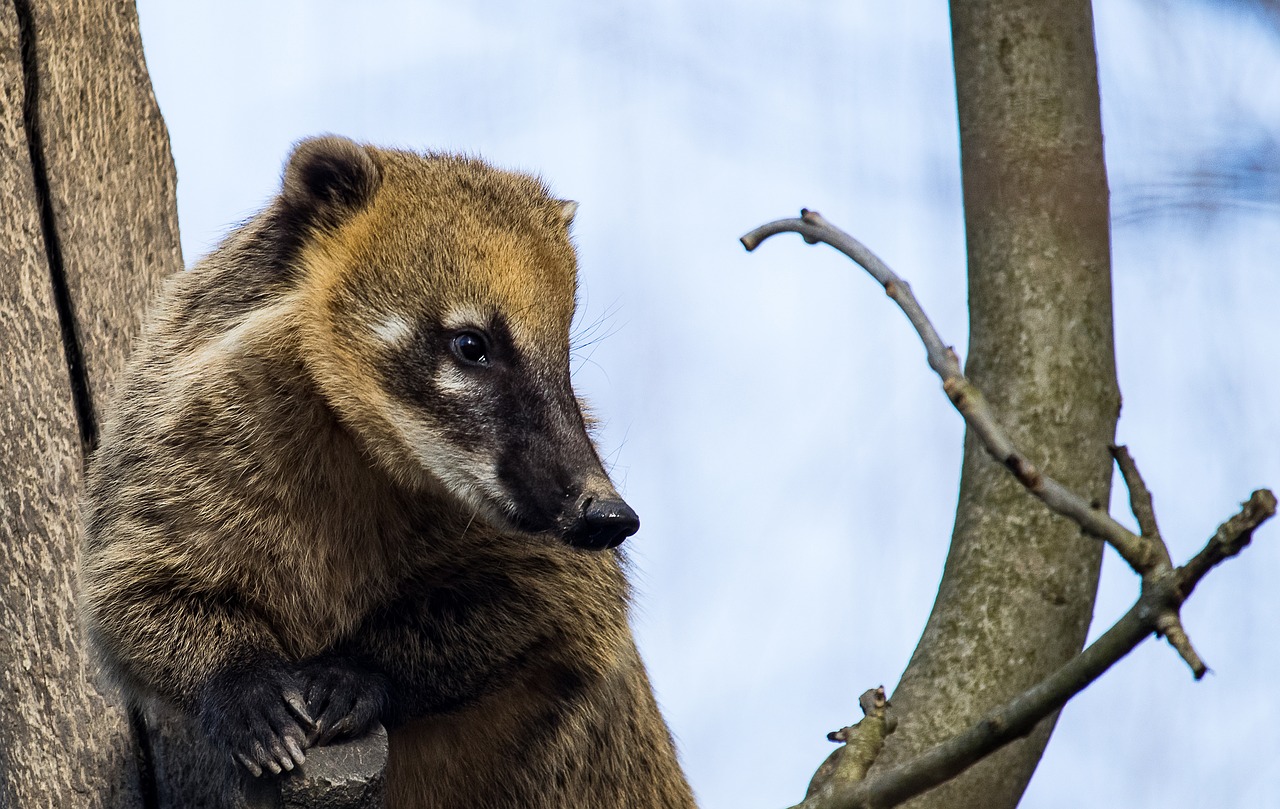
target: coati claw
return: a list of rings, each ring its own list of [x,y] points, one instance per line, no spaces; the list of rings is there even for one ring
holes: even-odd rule
[[[273,774],[277,775],[281,773],[281,768],[277,761],[266,753],[261,743],[256,743],[254,747],[254,752],[257,758],[257,761],[262,762],[262,766]]]
[[[232,756],[233,761],[243,766],[248,773],[254,777],[261,777],[263,769],[250,758],[236,751]]]
[[[272,743],[271,748],[271,753],[275,760],[284,771],[291,771],[295,766],[290,752],[286,749],[286,745],[279,739],[275,739]]]
[[[378,675],[370,673],[357,665],[341,659],[328,659],[314,662],[303,669],[306,682],[306,703],[308,714],[314,718],[314,724],[307,740],[307,746],[320,746],[339,738],[359,735],[380,719],[386,708],[387,694],[385,679]]]
[[[293,764],[300,765],[305,762],[305,754],[299,743],[292,738],[286,738],[286,746],[291,757]]]
[[[285,702],[297,718],[310,728],[314,728],[316,723],[310,714],[307,709],[306,701],[300,689],[290,689],[283,694]]]

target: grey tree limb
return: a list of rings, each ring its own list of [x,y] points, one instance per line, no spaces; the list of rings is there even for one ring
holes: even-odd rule
[[[30,2],[0,3],[0,212],[0,406],[0,617],[0,807],[137,807],[142,800],[126,715],[119,704],[95,689],[78,625],[74,586],[78,532],[76,502],[80,479],[81,440],[59,313],[47,197],[47,170],[37,159],[40,153],[38,102],[43,89],[38,70],[39,49],[58,45],[57,31],[36,38]]]

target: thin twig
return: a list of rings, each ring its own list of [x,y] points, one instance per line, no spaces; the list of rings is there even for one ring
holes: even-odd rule
[[[1176,608],[1167,608],[1158,614],[1154,622],[1156,632],[1166,640],[1186,663],[1191,670],[1195,679],[1199,680],[1203,678],[1209,669],[1196,651],[1182,624],[1179,613]]]
[[[741,237],[740,242],[751,252],[770,236],[785,232],[797,232],[811,243],[823,242],[842,252],[874,277],[905,313],[925,345],[929,364],[942,380],[944,391],[994,458],[1008,468],[1023,486],[1055,512],[1076,522],[1087,532],[1108,542],[1139,573],[1151,569],[1154,563],[1151,546],[1111,517],[1036,468],[1000,425],[980,391],[964,376],[957,355],[941,338],[913,294],[909,284],[897,275],[865,245],[827,221],[817,212],[804,209],[800,219],[783,219],[766,224]]]
[[[825,242],[846,255],[872,275],[903,310],[926,346],[930,366],[944,379],[963,376],[958,359],[952,350],[944,343],[916,300],[908,283],[902,279],[868,248],[850,235],[831,225],[817,212],[802,208],[801,219],[779,220],[762,226],[741,237],[740,241],[748,251],[752,251],[768,237],[784,232],[798,232],[810,243]]]
[[[1166,579],[1173,575],[1171,556],[1157,525],[1152,497],[1130,452],[1124,445],[1113,445],[1110,449],[1128,490],[1131,510],[1140,527],[1142,538],[1147,542],[1151,563],[1149,567],[1140,571],[1145,588],[1150,582]],[[1180,608],[1183,598],[1176,587],[1169,591],[1172,598],[1155,613],[1152,623],[1157,634],[1165,639],[1190,668],[1195,679],[1199,680],[1207,673],[1208,667],[1196,651],[1181,621]]]
[[[1275,495],[1270,490],[1262,489],[1253,492],[1248,500],[1242,504],[1240,512],[1222,524],[1206,546],[1193,558],[1177,570],[1180,597],[1184,600],[1188,597],[1202,578],[1216,565],[1237,554],[1251,542],[1253,531],[1276,513],[1277,503]]]
[[[1143,537],[1157,540],[1164,551],[1163,555],[1165,563],[1171,563],[1158,528],[1151,495],[1127,447],[1120,445],[1111,446],[1111,453],[1120,470],[1129,492],[1131,509],[1138,523]]]

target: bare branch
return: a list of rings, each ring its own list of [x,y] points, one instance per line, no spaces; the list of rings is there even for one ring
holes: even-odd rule
[[[1205,670],[1177,620],[1176,609],[1207,571],[1247,546],[1253,531],[1276,512],[1276,499],[1269,490],[1258,490],[1243,506],[1241,512],[1224,523],[1197,556],[1175,574],[1146,578],[1138,602],[1103,635],[1055,673],[991,713],[965,731],[898,766],[856,782],[832,783],[820,794],[813,795],[793,809],[888,809],[952,778],[992,752],[1030,732],[1038,722],[1063,705],[1154,632],[1164,633],[1201,678]]]
[[[1055,512],[1076,522],[1087,532],[1108,542],[1139,573],[1151,570],[1158,558],[1151,545],[1116,521],[1100,507],[1096,507],[1036,468],[1014,444],[979,391],[963,374],[956,353],[945,344],[915,298],[909,285],[862,243],[828,222],[818,213],[804,209],[800,219],[777,220],[755,229],[740,239],[745,248],[752,251],[770,236],[785,232],[797,232],[811,243],[823,242],[842,252],[874,277],[905,313],[924,343],[930,365],[942,380],[944,391],[992,456],[1009,469],[1023,486]]]
[[[1143,537],[1159,540],[1166,565],[1170,561],[1156,522],[1151,495],[1127,447],[1120,445],[1110,447],[1111,453],[1119,468],[1130,495],[1131,509],[1139,525]]]
[[[1253,492],[1248,500],[1242,504],[1241,511],[1219,527],[1204,549],[1177,571],[1180,598],[1185,600],[1208,571],[1223,561],[1237,554],[1250,543],[1253,531],[1260,525],[1276,513],[1277,499],[1271,491],[1263,489]]]
[[[1240,513],[1226,522],[1197,556],[1175,574],[1146,578],[1138,602],[1101,637],[1052,675],[984,717],[967,730],[896,767],[855,782],[830,782],[822,792],[810,796],[795,809],[888,809],[954,777],[994,751],[1030,732],[1041,719],[1058,709],[1154,632],[1162,631],[1197,672],[1197,679],[1206,671],[1187,639],[1174,610],[1210,568],[1241,551],[1254,530],[1276,512],[1276,499],[1269,490],[1259,490],[1246,502]]]

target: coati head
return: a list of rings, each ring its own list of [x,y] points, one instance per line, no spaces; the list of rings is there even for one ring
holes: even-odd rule
[[[476,159],[375,149],[327,136],[300,143],[290,157],[274,213],[282,236],[297,245],[291,265],[298,274],[302,360],[328,403],[376,461],[406,485],[441,488],[499,527],[556,535],[573,546],[596,549],[614,547],[638,529],[638,518],[612,486],[592,443],[570,381],[569,332],[575,305],[576,257],[567,232],[577,204],[553,199],[537,179],[495,169]]]

